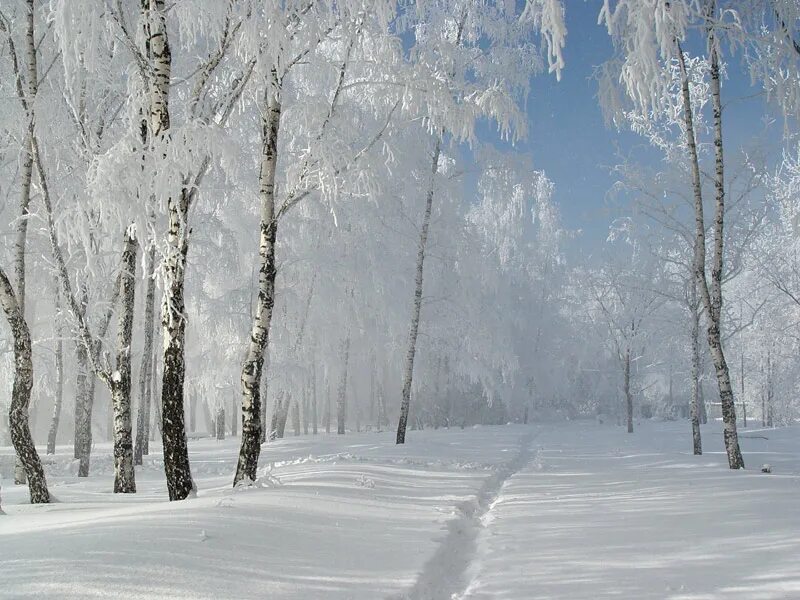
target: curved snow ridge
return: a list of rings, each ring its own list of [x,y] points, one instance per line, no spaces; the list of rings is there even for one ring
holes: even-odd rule
[[[476,569],[474,563],[478,555],[478,537],[480,532],[493,521],[492,509],[499,501],[501,491],[506,481],[523,468],[531,459],[531,447],[536,433],[532,431],[520,437],[518,454],[511,460],[496,467],[496,471],[488,477],[475,496],[456,505],[456,517],[446,523],[447,531],[436,552],[425,565],[413,587],[406,593],[398,597],[392,597],[396,600],[456,600],[461,598],[468,589],[474,577]]]

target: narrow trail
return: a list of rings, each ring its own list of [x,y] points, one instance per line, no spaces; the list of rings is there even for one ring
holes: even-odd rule
[[[538,432],[533,429],[520,438],[518,453],[513,459],[503,465],[485,481],[474,497],[457,505],[456,508],[458,515],[447,523],[447,533],[440,543],[438,549],[425,565],[416,582],[410,590],[398,598],[404,600],[454,600],[460,598],[467,589],[473,577],[473,564],[478,556],[478,537],[492,519],[490,513],[506,481],[525,467],[532,458],[531,447]]]

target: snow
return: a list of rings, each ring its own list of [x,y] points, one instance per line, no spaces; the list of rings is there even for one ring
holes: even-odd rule
[[[296,437],[263,446],[258,480],[247,486],[231,487],[239,439],[189,441],[192,469],[199,489],[197,499],[168,503],[160,453],[151,454],[137,471],[137,495],[113,495],[111,446],[99,444],[94,448],[92,477],[80,480],[73,474],[70,447],[59,447],[56,457],[46,457],[48,480],[57,504],[33,506],[26,503],[27,489],[10,483],[13,460],[9,447],[0,448],[4,516],[0,520],[0,598],[296,598],[401,599],[670,598],[676,600],[727,598],[767,599],[800,597],[800,572],[795,565],[800,546],[800,517],[797,513],[799,429],[742,430],[742,442],[749,471],[729,471],[716,426],[704,427],[705,456],[693,457],[687,423],[639,423],[631,436],[617,427],[588,422],[411,431],[406,446],[395,446],[393,432]],[[773,466],[770,476],[759,472],[765,462]]]

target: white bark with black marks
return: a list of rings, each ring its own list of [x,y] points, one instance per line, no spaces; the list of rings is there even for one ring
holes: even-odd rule
[[[707,337],[716,372],[725,425],[724,436],[730,469],[744,468],[744,464],[738,444],[731,382],[721,343],[720,321],[721,315],[722,244],[724,209],[724,191],[719,73],[718,56],[712,30],[709,30],[709,39],[711,54],[711,84],[714,112],[715,179],[716,201],[714,228],[715,240],[711,282],[709,289],[705,263],[706,248],[704,211],[702,193],[702,185],[687,69],[681,45],[677,44],[678,61],[681,75],[681,86],[685,128],[691,168],[694,199],[695,225],[694,270],[695,282],[707,314]]]
[[[10,431],[13,445],[17,456],[23,467],[28,481],[30,499],[31,503],[48,503],[50,498],[43,469],[30,432],[28,420],[28,412],[33,381],[32,345],[28,326],[11,284],[1,266],[0,268],[0,303],[10,326],[13,338],[15,372],[9,416]]]
[[[700,308],[697,296],[696,281],[692,279],[689,283],[690,289],[689,303],[691,314],[691,392],[690,419],[691,423],[694,455],[702,455],[702,442],[700,426],[700,371],[701,367],[700,356]]]
[[[133,336],[133,323],[135,299],[137,243],[131,227],[126,234],[119,281],[120,287],[120,309],[118,319],[116,368],[112,375],[110,382],[114,421],[113,434],[115,478],[114,485],[114,493],[135,493],[136,489],[134,468],[131,409],[131,360],[130,353]]]
[[[276,276],[275,249],[277,230],[277,221],[275,209],[275,181],[277,166],[277,153],[281,111],[280,93],[277,85],[267,104],[267,109],[262,121],[262,151],[259,177],[261,206],[259,252],[259,284],[257,304],[246,355],[241,371],[242,393],[242,433],[241,446],[233,486],[244,480],[255,480],[262,434],[261,427],[262,400],[260,395],[265,353],[268,343],[270,326],[275,298],[275,280]]]
[[[186,314],[184,296],[186,259],[188,252],[188,214],[191,192],[184,186],[177,198],[171,195],[167,199],[168,225],[166,254],[163,261],[164,295],[162,307],[163,351],[163,367],[161,393],[161,428],[165,469],[169,499],[173,501],[187,498],[196,489],[191,475],[186,435],[184,406]],[[145,12],[148,26],[151,76],[149,82],[150,133],[152,142],[166,143],[169,139],[170,120],[169,107],[169,96],[171,72],[171,51],[168,37],[165,0],[150,0]]]
[[[429,230],[431,218],[436,176],[438,172],[440,151],[442,140],[442,132],[440,132],[435,141],[431,164],[431,175],[429,181],[423,218],[418,245],[414,294],[404,372],[399,422],[396,437],[396,443],[402,445],[405,441],[406,429],[409,415],[414,363],[418,333],[422,300],[424,265]]]

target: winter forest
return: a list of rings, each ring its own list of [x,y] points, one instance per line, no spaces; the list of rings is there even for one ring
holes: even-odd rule
[[[91,598],[696,599],[800,598],[800,516],[796,505],[800,462],[800,1],[787,0],[0,0],[0,598]]]

